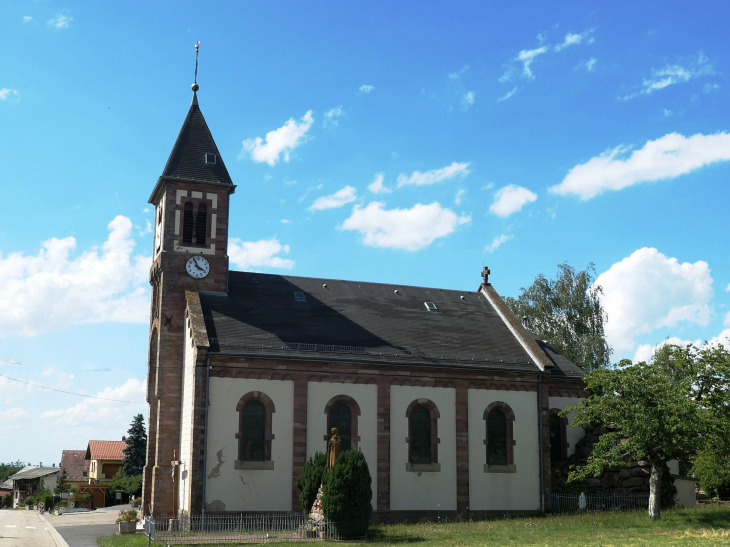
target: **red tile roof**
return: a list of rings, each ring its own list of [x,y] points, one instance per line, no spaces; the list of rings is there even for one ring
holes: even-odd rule
[[[88,471],[90,460],[85,460],[86,450],[64,450],[62,453],[62,457],[60,467],[66,468],[67,476],[67,480],[72,481],[84,481],[88,479],[83,474],[84,471]]]
[[[85,455],[85,460],[117,460],[121,462],[124,457],[123,451],[126,446],[126,442],[122,441],[95,441],[93,440],[89,442]]]

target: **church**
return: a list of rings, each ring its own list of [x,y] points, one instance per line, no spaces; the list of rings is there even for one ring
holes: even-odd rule
[[[148,444],[143,489],[143,510],[154,515],[189,515],[214,512],[302,512],[296,482],[308,457],[326,450],[331,428],[339,428],[343,450],[362,450],[371,472],[374,517],[384,520],[421,516],[467,516],[474,513],[536,513],[544,509],[551,486],[551,463],[569,457],[584,432],[557,414],[585,397],[581,370],[534,335],[515,317],[490,282],[488,268],[475,277],[473,290],[447,290],[439,288],[232,271],[227,254],[230,201],[236,189],[200,109],[194,83],[192,103],[167,162],[148,199],[155,212],[147,399],[149,406]]]

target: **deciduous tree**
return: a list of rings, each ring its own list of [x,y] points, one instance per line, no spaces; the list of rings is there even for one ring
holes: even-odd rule
[[[690,344],[684,347],[667,345],[657,350],[650,362],[641,362],[634,364],[627,360],[620,362],[616,369],[597,369],[583,379],[591,395],[574,406],[565,410],[562,415],[576,412],[572,425],[590,430],[599,425],[610,431],[602,436],[590,455],[585,466],[571,471],[570,480],[581,479],[589,475],[598,476],[605,467],[627,465],[634,461],[647,461],[651,467],[648,515],[654,520],[660,517],[661,473],[668,461],[675,459],[696,458],[698,454],[712,453],[719,457],[722,452],[727,450],[727,444],[715,444],[718,437],[728,430],[730,397],[728,383],[730,376],[730,352],[718,345],[698,348]],[[724,452],[724,458],[730,457],[730,453]]]
[[[517,317],[527,319],[529,329],[560,353],[587,372],[606,367],[610,364],[611,349],[606,340],[604,329],[607,318],[601,302],[602,288],[594,283],[595,277],[595,268],[591,262],[583,271],[578,272],[567,264],[558,265],[558,278],[549,281],[543,274],[538,275],[530,287],[521,289],[521,293],[518,298],[506,297],[506,303]]]

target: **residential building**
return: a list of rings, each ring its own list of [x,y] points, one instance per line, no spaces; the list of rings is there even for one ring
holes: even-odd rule
[[[19,507],[23,505],[27,497],[35,495],[41,485],[53,493],[61,468],[53,466],[54,467],[30,466],[26,466],[7,480],[13,482],[13,507]]]
[[[103,441],[95,440],[89,441],[87,449],[85,452],[85,459],[88,463],[88,485],[96,485],[109,483],[122,466],[124,455],[123,450],[127,447],[124,436],[121,441]]]
[[[90,461],[85,458],[87,450],[63,450],[60,467],[66,469],[67,475],[67,482],[69,487],[73,486],[77,487],[84,484],[89,484],[89,478],[88,473]]]

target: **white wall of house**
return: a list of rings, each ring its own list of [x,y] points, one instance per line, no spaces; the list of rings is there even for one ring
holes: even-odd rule
[[[221,378],[210,378],[210,394],[211,404],[208,417],[208,436],[206,482],[206,506],[208,510],[243,511],[288,511],[292,509],[291,496],[292,486],[294,385],[292,381]],[[271,447],[271,458],[275,468],[266,470],[235,470],[235,462],[238,457],[238,440],[235,436],[239,429],[239,414],[236,410],[237,403],[243,395],[251,391],[259,391],[266,394],[274,402],[275,410],[272,416],[272,432],[274,436]]]
[[[312,457],[317,450],[326,454],[327,444],[326,438],[327,432],[327,416],[324,411],[326,404],[334,397],[338,395],[347,395],[356,401],[362,414],[358,417],[358,433],[360,440],[358,445],[366,459],[372,480],[373,508],[377,507],[377,386],[360,384],[344,383],[331,383],[309,382],[307,390],[307,458]]]
[[[194,407],[194,392],[195,348],[192,347],[190,321],[188,317],[186,321],[183,354],[183,383],[182,406],[180,430],[180,443],[179,460],[181,464],[178,469],[178,510],[189,514],[191,471],[192,419]]]
[[[56,482],[60,474],[60,467],[59,471],[45,476],[43,478],[45,488],[53,492],[56,486]]]
[[[675,486],[677,489],[677,504],[683,506],[692,506],[696,505],[696,480],[680,478],[675,477]]]
[[[390,469],[390,509],[394,511],[401,510],[456,510],[456,454],[455,389],[411,386],[391,386]],[[440,441],[438,449],[438,461],[441,471],[420,473],[405,471],[408,460],[408,446],[406,442],[408,435],[408,420],[406,416],[406,409],[411,402],[420,398],[430,399],[439,409],[438,434]]]
[[[568,445],[567,450],[568,456],[574,455],[576,445],[585,435],[583,428],[579,427],[572,428],[570,426],[576,414],[572,412],[568,414],[568,425],[566,434]],[[556,397],[550,396],[549,401],[550,409],[556,409],[563,410],[578,403],[581,399],[577,397]]]
[[[469,508],[476,511],[499,510],[538,510],[540,506],[538,421],[537,408],[537,394],[533,392],[524,392],[469,389],[468,395],[469,439]],[[486,423],[483,418],[484,412],[488,405],[497,401],[505,403],[513,410],[515,417],[513,428],[515,473],[493,473],[485,472],[486,456]]]

